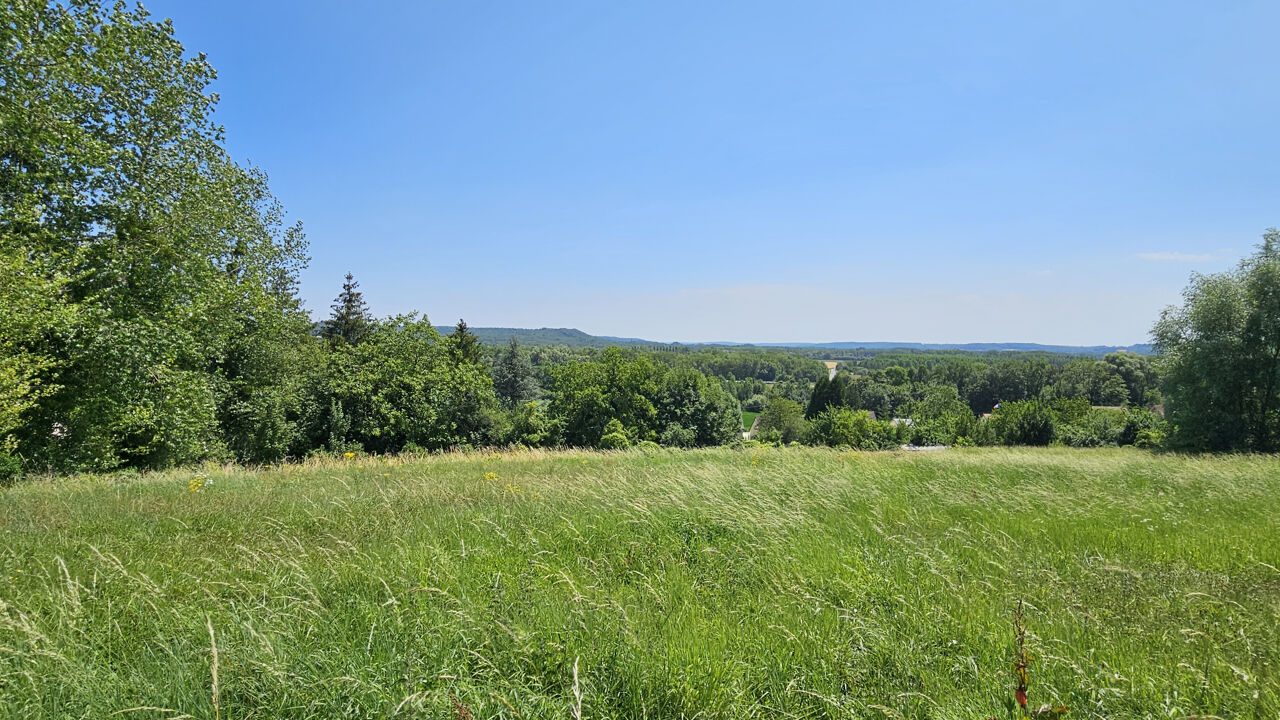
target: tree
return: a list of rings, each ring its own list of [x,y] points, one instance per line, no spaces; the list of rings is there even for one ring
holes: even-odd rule
[[[477,336],[471,332],[464,320],[460,319],[449,337],[450,343],[450,351],[455,363],[460,364],[475,364],[481,361],[482,350]]]
[[[1193,275],[1183,294],[1183,306],[1166,308],[1151,332],[1163,367],[1162,387],[1167,415],[1171,425],[1170,444],[1181,448],[1213,451],[1240,450],[1272,451],[1280,447],[1280,232],[1273,228],[1267,230],[1255,254],[1243,260],[1234,271],[1210,275]]]
[[[483,445],[491,441],[491,419],[496,403],[490,379],[479,364],[455,364],[449,346],[426,318],[408,314],[376,323],[366,341],[355,345],[337,344],[329,354],[324,384],[314,390],[319,395],[311,405],[316,412],[309,424],[313,445],[327,444],[334,451],[357,445],[370,452],[396,452],[412,445],[434,450],[463,445]]]
[[[553,368],[549,413],[559,425],[564,443],[577,447],[598,447],[610,421],[617,420],[630,438],[637,440],[651,440],[657,431],[657,411],[652,400],[657,394],[657,367],[645,356],[610,346],[594,361],[571,361]]]
[[[332,342],[343,342],[349,345],[359,344],[368,338],[372,332],[374,321],[363,298],[358,282],[354,280],[352,273],[348,272],[345,277],[341,292],[335,299],[330,317],[321,324],[320,335]]]
[[[999,441],[1008,445],[1021,445],[1044,446],[1049,445],[1055,438],[1055,418],[1052,410],[1038,400],[1027,400],[1001,403],[1001,407],[993,412],[990,421],[993,429]]]
[[[1054,384],[1054,392],[1061,397],[1080,397],[1087,398],[1090,404],[1110,406],[1123,405],[1129,398],[1129,391],[1122,377],[1112,363],[1088,359],[1077,359],[1064,364],[1058,379]]]
[[[1158,381],[1151,359],[1146,356],[1130,352],[1121,351],[1106,355],[1102,360],[1114,369],[1125,385],[1128,404],[1143,406],[1150,404],[1152,392]]]
[[[288,227],[261,171],[236,165],[223,148],[223,129],[211,120],[217,96],[207,90],[215,74],[202,55],[188,56],[168,22],[153,22],[144,9],[83,0],[59,3],[19,0],[0,6],[0,256],[22,264],[21,278],[2,272],[0,295],[20,297],[23,329],[7,339],[0,389],[16,396],[22,422],[7,441],[29,466],[56,469],[165,466],[228,455],[229,443],[218,417],[242,417],[249,433],[280,417],[259,407],[243,414],[227,405],[265,402],[283,392],[286,364],[269,371],[236,360],[234,346],[263,342],[305,342],[296,295],[297,274],[307,260],[300,226]],[[227,392],[242,381],[275,388],[267,393]]]
[[[758,435],[776,435],[778,440],[784,443],[790,443],[803,439],[808,427],[804,414],[804,409],[799,403],[785,398],[776,397],[770,399],[764,410],[758,418],[759,422]]]
[[[693,368],[672,368],[665,373],[659,385],[655,403],[657,410],[657,424],[663,428],[663,444],[682,446],[707,446],[723,444],[740,435],[742,424],[741,410],[737,400],[719,384]]]
[[[830,407],[817,415],[810,424],[807,439],[810,444],[822,444],[834,447],[845,447],[864,450],[875,450],[892,448],[899,445],[889,424],[871,419],[869,412],[841,407]]]
[[[520,406],[536,397],[538,389],[529,358],[521,350],[518,342],[514,336],[509,339],[508,347],[498,356],[493,369],[494,390],[498,398],[509,410]]]

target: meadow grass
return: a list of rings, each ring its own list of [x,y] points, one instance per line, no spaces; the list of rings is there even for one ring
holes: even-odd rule
[[[1270,457],[1179,457],[1125,450],[979,449],[926,453],[852,453],[821,449],[715,450],[638,453],[522,452],[328,461],[258,470],[227,468],[35,481],[0,492],[0,718],[694,718],[978,718],[1014,716],[1015,606],[1023,601],[1030,707],[1066,705],[1070,717],[1278,718],[1280,702],[1280,461]]]
[[[742,423],[744,431],[749,431],[756,418],[760,415],[760,412],[750,411],[742,411]]]

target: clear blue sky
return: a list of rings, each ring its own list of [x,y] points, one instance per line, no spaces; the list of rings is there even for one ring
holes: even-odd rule
[[[204,51],[219,72],[220,117],[233,155],[264,168],[291,217],[304,221],[314,256],[301,290],[312,313],[325,314],[346,270],[354,272],[377,315],[420,309],[439,324],[466,318],[473,326],[576,327],[592,333],[681,341],[1019,341],[1076,344],[1142,343],[1161,306],[1177,301],[1190,273],[1230,268],[1280,216],[1280,79],[1275,40],[1280,2],[1235,2],[765,3],[443,2],[362,3],[163,0],[146,4],[156,16],[171,17],[187,49]]]

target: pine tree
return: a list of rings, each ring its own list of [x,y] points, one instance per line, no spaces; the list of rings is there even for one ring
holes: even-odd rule
[[[521,352],[516,338],[512,336],[507,348],[498,358],[493,371],[494,388],[497,396],[508,408],[514,408],[534,398],[537,392],[537,387],[529,359]]]
[[[481,348],[477,336],[469,330],[465,320],[460,319],[455,327],[454,332],[449,336],[452,344],[451,349],[454,361],[459,364],[479,363],[481,359]]]
[[[321,336],[334,342],[341,341],[353,345],[362,342],[371,334],[374,322],[356,282],[351,273],[346,273],[342,291],[335,300],[330,318],[323,322],[321,328]]]

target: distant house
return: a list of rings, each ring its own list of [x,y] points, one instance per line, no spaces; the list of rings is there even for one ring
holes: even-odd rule
[[[1159,404],[1148,407],[1148,411],[1157,415],[1163,418],[1165,415],[1164,404]]]
[[[876,420],[877,418],[876,412],[871,410],[867,411],[871,420]]]
[[[900,425],[904,425],[908,427],[913,427],[914,423],[912,418],[901,418],[895,417],[891,419],[890,424],[894,426]]]

